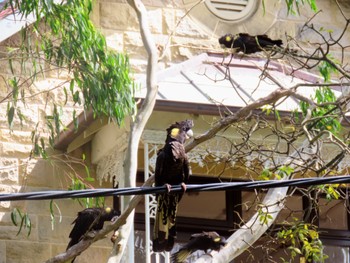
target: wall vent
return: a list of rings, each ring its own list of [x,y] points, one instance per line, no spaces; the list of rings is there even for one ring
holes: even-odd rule
[[[213,14],[220,19],[227,21],[234,22],[238,22],[244,19],[253,14],[256,9],[258,2],[257,0],[205,0],[205,4],[212,14]]]

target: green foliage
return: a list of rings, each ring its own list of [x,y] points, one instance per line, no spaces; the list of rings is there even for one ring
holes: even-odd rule
[[[317,9],[316,0],[285,0],[285,1],[287,5],[288,10],[288,14],[294,14],[292,15],[299,14],[300,12],[300,7],[303,5],[308,4],[311,9],[313,12],[317,12]]]
[[[266,105],[262,107],[262,112],[266,112],[264,113],[268,116],[273,112],[275,114],[276,120],[280,121],[281,119],[279,112],[276,108],[271,106],[272,105]]]
[[[325,61],[320,62],[320,64],[318,68],[321,75],[324,79],[325,82],[330,82],[332,74],[337,72],[337,70],[330,62],[325,60]],[[328,59],[336,64],[338,64],[338,62],[330,55],[327,56]]]
[[[313,12],[317,12],[317,9],[316,0],[285,0],[285,2],[287,6],[288,14],[291,14],[296,15],[300,13],[300,7],[306,4],[308,4],[311,9]],[[264,13],[266,8],[265,1],[265,0],[263,0],[262,2]]]
[[[281,244],[287,246],[290,251],[292,259],[293,259],[298,255],[304,256],[307,262],[324,262],[327,257],[323,252],[323,246],[318,234],[317,227],[313,225],[302,222],[298,222],[297,220],[293,223],[288,225],[284,225],[282,229],[277,233],[277,238]]]
[[[331,132],[336,135],[341,131],[341,125],[339,119],[340,116],[336,115],[335,107],[332,103],[336,102],[336,98],[334,92],[328,87],[321,87],[315,91],[315,95],[312,99],[319,104],[325,104],[317,107],[312,111],[312,118],[316,119],[307,127],[321,130],[327,130]],[[304,116],[307,114],[307,111],[310,106],[307,102],[302,101],[300,104],[301,110]]]
[[[10,0],[9,5],[16,6],[21,14],[25,17],[33,13],[37,20],[32,27],[22,29],[22,44],[19,48],[10,50],[9,65],[13,74],[18,73],[19,69],[14,66],[14,61],[21,64],[21,73],[25,78],[15,77],[7,81],[12,89],[12,97],[7,110],[8,122],[11,128],[16,114],[23,119],[16,102],[20,99],[25,104],[26,85],[36,81],[39,76],[45,77],[48,71],[60,68],[68,73],[69,88],[61,87],[66,99],[63,105],[59,105],[53,100],[52,105],[52,113],[46,116],[46,123],[50,132],[49,144],[52,145],[64,127],[60,119],[61,115],[60,108],[67,102],[70,94],[75,104],[81,105],[86,110],[91,108],[95,116],[106,115],[115,119],[119,125],[126,116],[130,114],[134,108],[134,101],[133,97],[134,87],[133,81],[130,76],[130,67],[128,57],[123,54],[115,53],[107,49],[106,41],[102,34],[95,29],[89,17],[92,9],[92,0],[72,0],[66,1],[62,4],[52,0]],[[39,140],[34,137],[33,144],[36,148],[33,152],[34,156],[43,153]],[[78,124],[75,111],[72,118],[76,128]],[[30,62],[31,67],[27,67]]]
[[[338,184],[332,185],[329,184],[325,185],[316,186],[320,191],[320,192],[325,194],[328,201],[334,200],[338,200],[340,196],[340,194],[338,190],[336,189],[339,185]]]
[[[27,235],[28,237],[31,233],[32,225],[31,220],[28,213],[25,213],[21,212],[21,210],[15,207],[11,213],[11,218],[12,222],[15,226],[19,226],[19,229],[16,235],[19,235],[24,227],[24,229],[27,229]]]
[[[87,197],[85,198],[73,198],[71,199],[76,200],[80,203],[79,204],[86,208],[93,207],[104,207],[105,199],[104,197]],[[82,180],[78,178],[72,178],[72,182],[70,188],[69,186],[68,190],[80,190],[91,189],[91,187]],[[95,180],[93,178],[89,177],[87,181],[91,181]]]
[[[59,214],[59,221],[61,224],[62,220],[62,214],[60,209],[56,202],[55,203],[52,199],[50,202],[50,209],[51,225],[53,231],[54,227],[55,221],[55,216],[54,207],[56,208]]]
[[[279,180],[290,176],[294,171],[294,170],[292,167],[288,166],[282,166],[278,168],[276,172],[273,172],[268,169],[264,169],[258,177],[259,180],[268,180],[275,179]]]
[[[269,221],[273,219],[273,216],[269,212],[267,207],[262,205],[259,205],[259,208],[257,212],[258,213],[258,217],[259,221],[261,224],[265,224],[268,225]]]

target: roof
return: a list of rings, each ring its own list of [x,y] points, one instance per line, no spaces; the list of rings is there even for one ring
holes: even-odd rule
[[[267,78],[262,78],[262,71],[267,64],[270,75],[285,87],[290,88],[297,84],[304,83],[316,83],[322,80],[318,76],[304,71],[299,71],[293,72],[293,77],[290,76],[291,68],[283,64],[272,61],[266,64],[266,59],[247,57],[248,58],[236,57],[232,58],[228,57],[223,61],[223,54],[204,53],[181,63],[172,66],[157,73],[158,83],[158,94],[156,100],[155,110],[173,112],[178,112],[213,115],[219,115],[220,111],[219,107],[222,106],[234,112],[240,108],[251,102],[266,96],[279,87]],[[74,132],[74,124],[69,125],[67,130],[61,134],[59,141],[56,144],[56,148],[63,150],[90,124],[94,121],[91,113],[81,113],[79,122],[81,126],[77,132]],[[288,98],[278,103],[277,108],[282,114],[296,109],[299,103],[292,98]],[[136,93],[135,98],[143,99],[146,94],[145,77],[138,81],[140,88]],[[297,92],[309,98],[314,92],[314,88],[305,86],[298,88]],[[341,91],[339,89],[335,91],[340,95]]]
[[[262,72],[267,66],[268,74],[286,88],[291,88],[297,84],[306,83],[316,83],[323,80],[316,75],[303,71],[299,71],[293,72],[293,76],[288,75],[293,71],[290,67],[274,61],[270,61],[266,64],[267,60],[260,58],[250,58],[235,57],[230,60],[230,55],[223,60],[223,54],[215,54],[205,53],[191,59],[183,63],[174,66],[159,72],[158,77],[158,86],[159,90],[157,100],[169,103],[177,102],[216,106],[224,105],[228,107],[240,108],[269,94],[279,88],[271,79],[262,76]],[[278,103],[276,108],[281,111],[294,111],[298,106],[299,102],[292,98],[288,98]],[[302,86],[297,89],[297,92],[308,98],[314,94],[314,88]],[[136,93],[136,97],[144,98],[146,93],[145,81],[141,80],[141,89]],[[340,95],[339,87],[335,92]]]

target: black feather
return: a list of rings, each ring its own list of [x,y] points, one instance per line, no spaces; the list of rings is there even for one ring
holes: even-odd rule
[[[90,231],[95,230],[101,230],[103,227],[105,221],[111,221],[115,217],[120,215],[116,210],[109,208],[87,208],[82,211],[78,212],[77,217],[73,222],[74,226],[69,235],[70,241],[68,245],[66,251],[71,247],[76,244],[82,239],[84,235]],[[74,262],[74,258],[73,260],[70,262]]]
[[[274,40],[270,39],[267,35],[262,35],[252,36],[248,34],[244,33],[240,33],[236,35],[227,34],[219,38],[219,42],[223,47],[236,49],[237,52],[241,52],[245,54],[250,54],[262,51],[262,50],[269,49],[275,46],[281,47],[283,44],[282,40],[278,39],[279,40]]]
[[[187,244],[182,247],[175,253],[171,256],[172,261],[176,263],[184,262],[189,255],[198,250],[202,250],[206,252],[206,253],[210,250],[214,250],[219,251],[223,245],[224,247],[226,243],[226,242],[224,237],[222,237],[217,233],[214,231],[210,231],[212,232],[204,232],[197,234],[193,234],[190,239],[190,240]]]
[[[193,120],[181,121],[171,125],[167,130],[167,136],[164,147],[158,153],[155,172],[155,184],[156,186],[185,184],[187,183],[189,176],[189,165],[187,156],[185,152],[184,144],[187,138],[192,135]],[[170,251],[173,247],[176,236],[176,217],[178,204],[182,197],[183,193],[166,193],[166,194],[157,194],[157,201],[158,203],[154,228],[153,245],[153,251],[158,252],[166,250],[166,251]]]

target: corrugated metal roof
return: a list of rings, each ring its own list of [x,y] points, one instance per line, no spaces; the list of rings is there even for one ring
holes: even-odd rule
[[[269,78],[262,75],[262,71],[268,69],[268,75],[286,88],[291,88],[298,84],[305,83],[315,83],[320,82],[323,80],[316,75],[302,71],[293,72],[293,76],[290,75],[292,69],[280,63],[272,61],[266,64],[267,60],[260,58],[242,58],[237,57],[230,59],[230,57],[223,59],[223,54],[209,54],[205,53],[178,65],[173,66],[158,73],[159,89],[157,100],[187,103],[213,105],[224,105],[228,107],[242,107],[267,95],[280,87]],[[295,110],[298,106],[298,101],[291,97],[277,103],[276,108],[281,111],[290,111]],[[309,98],[314,94],[314,88],[302,86],[297,89],[297,93]],[[144,98],[146,92],[145,81],[141,80],[141,89],[136,93],[136,97],[140,98]],[[338,96],[341,94],[340,88],[334,90]]]
[[[157,73],[159,89],[154,110],[174,112],[182,112],[198,114],[218,115],[220,111],[218,106],[224,106],[221,108],[227,108],[233,112],[251,102],[259,99],[268,95],[279,87],[269,79],[262,77],[262,71],[266,65],[266,59],[258,58],[244,58],[236,57],[231,60],[227,58],[223,61],[223,54],[215,54],[205,53],[181,63],[172,66]],[[293,77],[289,75],[291,68],[280,63],[270,61],[268,65],[269,74],[286,88],[290,88],[299,83],[312,83],[323,82],[319,76],[303,71],[293,72]],[[93,120],[92,110],[87,113],[82,113],[79,117],[79,131],[75,133],[73,123],[69,124],[67,130],[62,133],[59,139],[56,143],[56,148],[64,150],[70,142],[74,140]],[[288,98],[280,102],[277,108],[282,113],[297,109],[298,102],[292,98]],[[144,98],[146,93],[145,83],[145,78],[141,78],[138,82],[142,88],[136,92],[135,97],[140,99]],[[314,87],[300,87],[297,92],[308,98],[314,93]],[[337,95],[341,95],[341,87],[334,88]],[[223,62],[229,65],[224,66]]]

